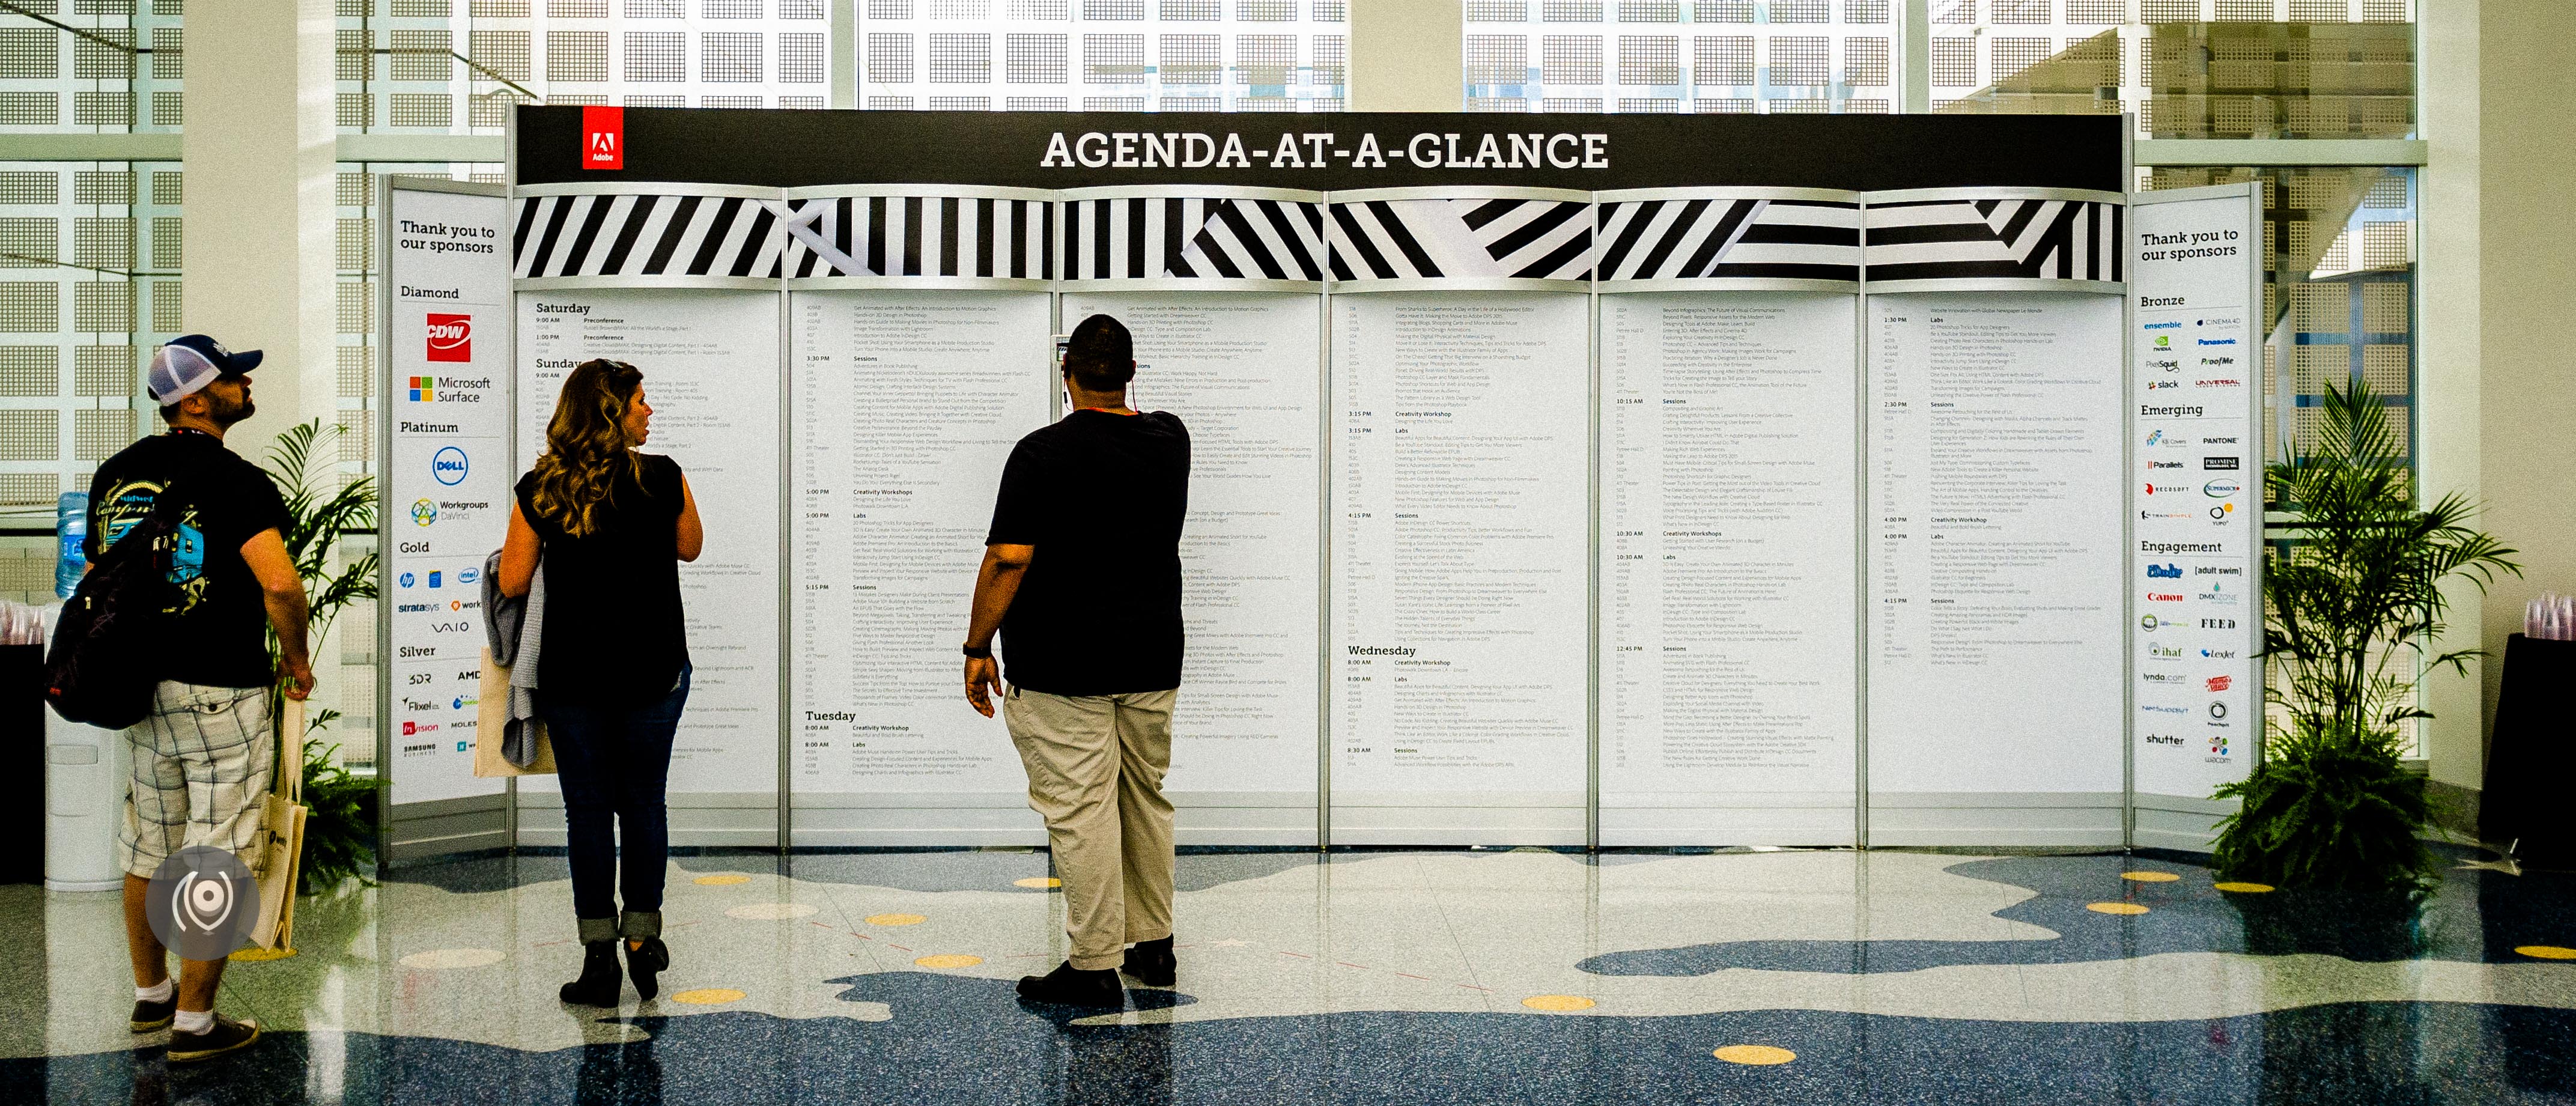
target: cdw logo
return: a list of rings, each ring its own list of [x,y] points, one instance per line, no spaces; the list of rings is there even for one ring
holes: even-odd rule
[[[471,316],[463,314],[434,314],[427,314],[426,360],[434,362],[471,362]]]

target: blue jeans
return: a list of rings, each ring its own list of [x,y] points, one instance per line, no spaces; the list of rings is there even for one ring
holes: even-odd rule
[[[626,913],[655,915],[650,931],[629,937],[658,936],[668,846],[667,779],[676,729],[689,692],[692,670],[684,665],[674,690],[660,699],[627,704],[566,700],[537,689],[537,711],[546,724],[559,775],[568,832],[567,843],[577,919],[604,920],[617,917],[617,893],[621,872]],[[620,864],[617,830],[622,830],[624,849]]]

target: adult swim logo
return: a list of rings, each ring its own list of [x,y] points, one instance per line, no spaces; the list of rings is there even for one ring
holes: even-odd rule
[[[471,316],[464,314],[443,314],[434,313],[426,315],[426,360],[433,362],[471,362]],[[421,378],[415,378],[415,388],[420,388]],[[415,399],[426,398],[415,395]]]
[[[456,446],[447,446],[440,449],[433,457],[431,464],[431,475],[442,485],[453,486],[462,482],[468,474],[470,463],[467,453]]]

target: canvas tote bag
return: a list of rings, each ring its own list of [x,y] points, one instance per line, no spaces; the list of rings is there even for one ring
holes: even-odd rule
[[[529,765],[523,767],[510,762],[503,752],[509,708],[511,667],[494,664],[490,649],[482,650],[478,690],[479,703],[474,746],[473,775],[479,778],[553,774],[557,771],[550,740],[541,720],[531,719],[526,724],[535,727],[537,756]]]
[[[270,790],[264,798],[264,815],[253,862],[259,882],[260,912],[251,935],[253,943],[265,950],[291,949],[292,919],[300,873],[300,857],[308,808],[301,804],[301,789],[306,702],[281,696],[277,765]]]

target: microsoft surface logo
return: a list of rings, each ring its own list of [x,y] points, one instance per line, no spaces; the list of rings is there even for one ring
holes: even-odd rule
[[[411,376],[409,380],[409,399],[413,402],[430,402],[433,398],[434,376]]]

